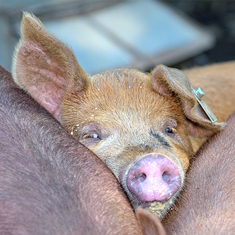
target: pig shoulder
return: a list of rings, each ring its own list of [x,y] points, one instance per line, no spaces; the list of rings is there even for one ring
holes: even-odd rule
[[[235,208],[234,200],[235,196],[235,180],[234,176],[235,154],[235,132],[234,128],[235,122],[235,112],[229,119],[226,127],[220,133],[213,137],[200,149],[191,166],[186,180],[185,187],[180,197],[175,206],[163,222],[164,225],[168,234],[234,234],[235,232],[234,212]]]

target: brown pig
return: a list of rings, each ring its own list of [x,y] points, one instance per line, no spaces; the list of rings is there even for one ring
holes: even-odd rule
[[[123,234],[138,235],[142,234],[133,210],[122,188],[112,173],[103,162],[85,147],[80,144],[42,107],[17,86],[13,81],[10,74],[0,66],[0,187],[0,234],[23,235],[31,234],[36,235],[68,235]],[[152,235],[146,230],[144,234]]]
[[[174,235],[178,234],[185,235],[200,235],[204,234],[209,235],[235,235],[235,229],[235,169],[235,113],[229,118],[228,123],[222,132],[213,137],[200,149],[191,165],[185,182],[185,186],[178,200],[172,210],[163,221],[166,231],[168,235]]]
[[[201,99],[193,88],[185,74],[178,70],[159,65],[149,74],[131,69],[122,69],[105,72],[92,77],[85,73],[79,65],[73,53],[67,46],[51,35],[47,31],[40,21],[32,15],[25,13],[21,25],[22,36],[15,52],[12,71],[15,82],[26,91],[60,121],[63,126],[76,138],[95,153],[112,171],[124,188],[128,195],[134,208],[142,207],[162,218],[172,204],[182,188],[190,159],[206,139],[221,130],[225,123],[222,123],[235,108],[235,94],[235,78],[231,75],[235,73],[235,63],[218,65],[218,71],[213,67],[203,68],[196,71],[186,72],[187,76],[192,79],[192,84],[199,85],[197,74],[200,74],[200,86],[207,92],[208,104],[216,114],[219,122],[212,123],[198,103],[197,98]],[[225,68],[226,76],[222,75]]]

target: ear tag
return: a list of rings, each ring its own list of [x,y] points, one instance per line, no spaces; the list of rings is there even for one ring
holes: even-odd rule
[[[206,94],[200,89],[202,88],[199,88],[195,91],[192,87],[192,92],[193,94],[196,98],[198,102],[208,117],[212,123],[216,122],[217,120],[217,119],[213,113],[204,101],[201,98]]]

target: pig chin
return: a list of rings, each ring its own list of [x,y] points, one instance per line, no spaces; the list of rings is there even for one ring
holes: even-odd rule
[[[147,210],[151,213],[155,214],[157,216],[161,219],[166,215],[168,211],[172,206],[178,195],[180,191],[179,189],[175,195],[168,200],[166,201],[160,201],[144,202],[137,204],[139,205],[134,206],[135,210],[139,207],[143,208]]]
[[[162,154],[150,153],[142,157],[131,166],[127,169],[123,171],[119,175],[119,179],[126,191],[135,210],[139,207],[141,207],[156,215],[161,218],[165,215],[174,202],[176,197],[179,193],[181,189],[184,180],[184,176],[181,169],[179,171],[180,165],[176,164],[166,156]]]

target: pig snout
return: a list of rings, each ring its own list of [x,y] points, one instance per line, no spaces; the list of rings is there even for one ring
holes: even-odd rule
[[[170,199],[179,189],[181,185],[181,179],[179,171],[177,167],[173,163],[173,162],[166,157],[162,155],[156,154],[148,154],[136,162],[130,169],[127,176],[127,187],[131,193],[132,193],[136,196],[138,200],[143,201],[149,202],[154,201],[164,201]]]

